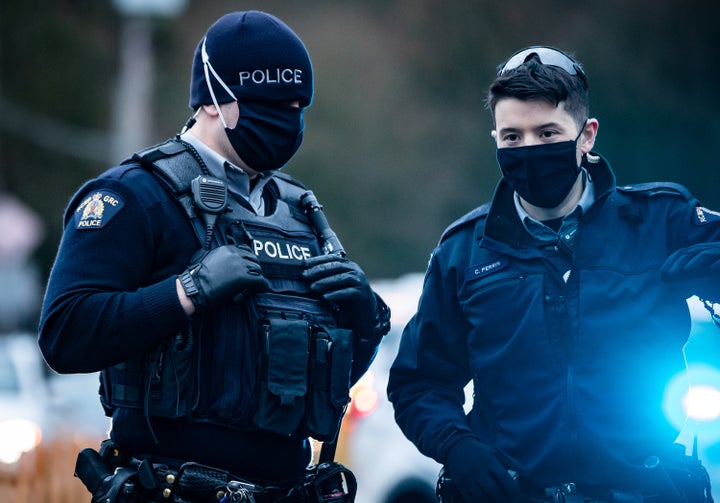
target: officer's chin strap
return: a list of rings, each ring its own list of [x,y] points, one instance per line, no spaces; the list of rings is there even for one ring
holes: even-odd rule
[[[711,319],[716,326],[720,329],[720,315],[715,310],[715,306],[717,303],[707,300],[700,298],[700,300],[705,308],[710,313]]]

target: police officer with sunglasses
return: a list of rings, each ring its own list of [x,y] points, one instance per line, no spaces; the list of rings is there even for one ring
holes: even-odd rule
[[[467,213],[445,230],[431,256],[417,312],[405,328],[399,352],[390,372],[388,391],[399,427],[421,452],[444,465],[437,489],[442,501],[483,502],[541,501],[698,503],[712,501],[708,476],[698,459],[675,441],[679,431],[663,417],[663,392],[673,376],[686,371],[683,347],[689,336],[690,318],[686,299],[695,294],[704,299],[720,300],[720,213],[704,208],[685,187],[672,183],[618,185],[609,162],[594,149],[600,123],[589,115],[587,78],[580,63],[559,49],[537,46],[520,50],[504,63],[489,88],[487,103],[493,119],[498,164],[502,175],[491,201]],[[464,413],[464,387],[473,384],[472,408]]]

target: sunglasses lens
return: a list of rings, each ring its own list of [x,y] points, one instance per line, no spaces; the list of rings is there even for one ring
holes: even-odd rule
[[[507,71],[517,68],[523,64],[534,54],[543,65],[559,67],[571,75],[579,75],[584,78],[584,74],[578,65],[566,55],[558,50],[547,47],[533,47],[521,51],[510,58],[503,67],[499,73],[501,75]]]

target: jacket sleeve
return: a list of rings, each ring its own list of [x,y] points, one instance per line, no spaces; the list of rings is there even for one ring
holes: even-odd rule
[[[398,353],[390,371],[388,386],[388,396],[394,407],[396,421],[403,432],[416,446],[419,451],[441,463],[445,462],[447,450],[461,438],[472,435],[463,407],[465,397],[464,388],[471,378],[466,343],[467,328],[464,324],[455,293],[457,280],[443,263],[443,250],[440,246],[434,252],[427,270],[417,312],[404,329]]]
[[[162,204],[148,204],[141,202],[129,185],[115,178],[102,177],[88,183],[78,191],[66,211],[63,236],[48,282],[39,325],[39,346],[48,364],[59,373],[92,372],[119,363],[153,348],[159,341],[185,326],[187,319],[177,297],[175,282],[176,271],[171,267],[158,274],[158,246],[161,240],[157,234],[164,224],[172,228],[172,222],[161,222]],[[177,261],[184,260],[182,243],[177,243]]]
[[[671,229],[671,239],[668,248],[668,257],[663,267],[664,279],[672,283],[676,291],[686,298],[693,295],[720,304],[720,212],[703,207],[695,200],[691,198],[679,203],[676,198],[671,201],[667,222]]]
[[[390,329],[390,309],[381,297],[375,292],[373,292],[376,302],[375,316],[373,320],[370,328],[364,336],[354,338],[353,345],[353,360],[350,383],[353,385],[364,375],[374,360],[383,337],[387,334]]]

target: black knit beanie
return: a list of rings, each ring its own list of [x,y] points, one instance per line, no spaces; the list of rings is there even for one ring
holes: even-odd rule
[[[310,57],[302,41],[284,22],[272,15],[259,11],[246,11],[227,14],[216,21],[209,29],[196,48],[193,61],[190,89],[190,109],[213,103],[206,79],[207,74],[211,82],[218,104],[239,100],[271,100],[290,101],[299,100],[301,106],[307,106],[311,103],[313,94],[313,78]],[[208,69],[204,66],[203,51],[208,63]],[[234,97],[221,84],[220,79],[230,90]]]

